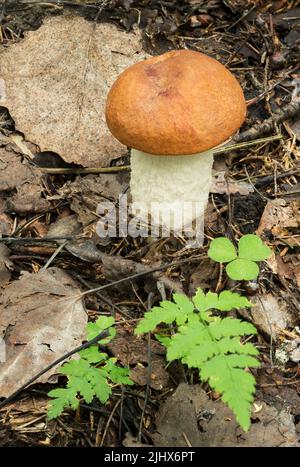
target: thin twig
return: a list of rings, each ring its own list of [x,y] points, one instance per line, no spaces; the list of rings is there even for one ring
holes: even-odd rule
[[[126,277],[110,283],[81,293],[78,297],[79,299],[83,296],[103,290],[110,287],[118,285],[122,283],[136,279],[145,275],[150,274],[154,272],[161,271],[168,268],[178,266],[185,263],[190,262],[197,261],[202,258],[203,258],[203,255],[199,255],[192,258],[188,258],[178,261],[153,268],[149,269],[150,270],[140,272]]]
[[[108,430],[110,423],[113,417],[116,410],[120,404],[121,403],[121,399],[119,399],[116,403],[109,417],[106,425],[105,428],[102,439],[100,445],[100,447],[102,447]]]
[[[278,124],[284,120],[292,118],[296,116],[300,111],[300,101],[298,102],[291,102],[281,109],[276,110],[271,118],[269,118],[258,124],[253,126],[248,130],[241,133],[232,139],[237,143],[241,141],[249,141],[261,136],[266,133],[274,131],[274,124]],[[278,134],[278,140],[280,137]]]
[[[68,244],[68,240],[66,240],[61,244],[60,244],[41,269],[40,271],[44,271],[48,268],[55,258],[64,247]]]
[[[151,376],[152,368],[151,362],[152,364],[151,342],[151,335],[152,334],[148,333],[147,338],[147,361],[148,365],[147,372],[147,377],[145,395],[143,407],[141,416],[140,420],[138,436],[138,441],[141,443],[143,422],[147,405],[150,391]],[[151,309],[152,305],[153,294],[151,291],[148,296],[147,307],[148,311]]]
[[[130,170],[130,166],[116,166],[114,167],[110,167],[104,168],[100,167],[84,168],[47,168],[39,167],[39,169],[43,171],[45,173],[54,175],[63,174],[94,174],[109,173],[113,173],[125,171],[129,171]]]
[[[255,187],[257,188],[262,187],[269,184],[274,183],[274,174],[270,176],[265,176],[261,178],[258,179],[255,183]],[[295,175],[299,173],[300,173],[300,168],[296,168],[282,173],[280,174],[276,174],[276,178],[277,180],[285,177]]]
[[[73,236],[54,236],[52,237],[35,238],[29,237],[4,237],[0,238],[0,242],[7,243],[46,243],[50,242],[52,243],[60,241],[70,240],[74,240],[76,238]]]
[[[130,165],[126,166],[122,166],[102,168],[103,167],[81,168],[39,168],[45,173],[54,175],[57,174],[88,174],[92,173],[96,174],[107,173],[114,173],[124,171],[130,171]],[[251,141],[240,142],[232,145],[224,146],[219,147],[214,150],[214,154],[219,154],[246,148],[254,145],[274,141],[280,139],[282,139],[282,135],[274,135],[274,136],[263,138],[261,138]]]
[[[103,294],[97,293],[96,292],[97,297],[98,297],[108,305],[112,308],[112,316],[115,316],[115,309],[120,314],[126,318],[131,320],[133,318],[130,315],[122,310],[116,305],[107,298],[102,295]],[[72,274],[74,277],[86,287],[89,288],[90,286],[87,281],[86,281],[81,277],[79,273],[73,271]]]
[[[243,141],[244,138],[241,136],[247,132],[245,132],[235,137],[232,141],[241,141],[234,144],[219,147],[214,150],[213,149],[214,154],[219,154],[234,151],[239,149],[243,149],[254,145],[261,144],[274,141],[277,140],[281,139],[284,137],[281,135],[274,135],[269,137],[256,139],[251,138],[251,142],[250,140]]]
[[[246,174],[248,180],[250,184],[254,190],[263,200],[268,202],[269,200],[270,199],[263,195],[262,195],[253,183],[251,179],[247,169],[246,164],[244,164],[243,167]]]

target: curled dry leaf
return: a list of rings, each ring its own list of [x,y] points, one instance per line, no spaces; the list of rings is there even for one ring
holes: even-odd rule
[[[1,50],[0,57],[0,77],[5,81],[5,93],[2,93],[2,105],[7,107],[16,124],[16,128],[24,133],[27,139],[39,145],[41,151],[52,151],[57,153],[67,162],[74,162],[88,167],[109,165],[110,161],[126,152],[126,148],[113,138],[106,127],[104,110],[107,93],[115,79],[126,67],[144,58],[145,54],[142,50],[141,36],[139,32],[125,33],[112,24],[100,24],[89,22],[78,16],[64,16],[46,18],[43,24],[38,30],[26,33],[23,41]]]
[[[125,366],[130,365],[130,376],[133,381],[140,386],[144,386],[148,383],[149,363],[149,357],[151,361],[150,387],[157,390],[161,390],[169,385],[169,376],[165,368],[165,359],[163,355],[165,352],[163,346],[156,341],[151,339],[151,355],[149,355],[147,339],[137,337],[121,329],[118,329],[118,334],[108,345],[109,348],[113,355]]]
[[[240,313],[247,319],[251,318],[251,322],[262,332],[269,337],[272,336],[273,341],[277,341],[281,331],[293,326],[296,322],[296,319],[293,315],[291,310],[286,301],[281,298],[275,296],[270,293],[266,293],[266,294],[253,297],[252,302],[254,306],[250,309],[244,310],[240,310]]]
[[[271,232],[274,236],[280,239],[284,239],[291,246],[300,246],[300,241],[298,236],[300,225],[300,202],[296,200],[287,201],[280,198],[274,200],[268,201],[260,221],[257,231],[256,230],[257,235],[261,236],[265,233]]]
[[[234,180],[234,179],[227,176],[225,171],[214,171],[213,176],[212,184],[211,185],[210,192],[216,194],[232,194],[239,193],[244,196],[248,195],[254,192],[254,188],[249,183],[241,181]]]
[[[117,174],[88,175],[84,177],[79,176],[72,182],[68,181],[63,187],[59,189],[59,193],[61,196],[70,200],[70,208],[77,214],[79,222],[84,226],[92,222],[96,222],[99,218],[96,214],[97,210],[102,204],[107,202],[118,203],[118,197],[125,191],[129,181],[129,174],[125,173],[121,173]]]
[[[0,364],[0,397],[7,397],[33,376],[57,359],[77,346],[80,345],[85,336],[85,328],[87,321],[87,316],[82,303],[78,298],[79,290],[72,279],[64,272],[55,267],[35,274],[25,273],[20,279],[7,286],[0,298],[0,336],[3,335],[6,348],[6,361]],[[35,382],[47,382],[50,375],[54,374],[57,368],[53,368]]]
[[[33,177],[34,172],[34,168],[25,162],[22,162],[22,157],[4,147],[0,147],[0,192],[11,191],[15,189],[19,186],[23,184],[27,181],[31,181]]]
[[[282,257],[279,255],[274,255],[266,261],[270,268],[274,274],[278,274],[281,278],[293,280],[297,285],[300,289],[300,254],[287,254]]]
[[[13,222],[12,218],[8,215],[4,213],[5,207],[5,200],[0,198],[0,236],[5,235],[11,235],[13,230]]]
[[[12,263],[9,258],[10,252],[10,251],[5,245],[0,243],[0,287],[2,287],[6,285],[9,281],[11,276],[10,270],[12,267]]]
[[[29,164],[26,160],[22,161],[22,157],[13,152],[2,147],[0,150],[0,190],[3,194],[3,199],[2,210],[7,213],[14,212],[19,214],[36,213],[46,210],[49,206],[49,202],[42,197],[43,188],[42,181],[42,174],[40,170]]]
[[[167,277],[162,270],[150,273],[152,267],[156,265],[146,265],[123,257],[110,255],[102,255],[103,273],[105,278],[114,281],[136,274],[150,272],[146,275],[131,281],[127,281],[123,284],[119,284],[115,286],[118,291],[128,292],[128,289],[132,291],[132,283],[135,287],[139,280],[145,281],[145,291],[149,293],[150,291],[157,292],[157,282],[160,281],[166,289],[179,293],[183,293],[182,285],[179,281],[175,281]]]

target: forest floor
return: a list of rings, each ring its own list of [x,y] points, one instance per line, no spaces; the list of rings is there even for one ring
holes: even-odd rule
[[[108,403],[82,403],[77,411],[66,410],[55,420],[47,421],[48,390],[65,384],[65,378],[46,373],[0,408],[0,446],[300,446],[300,58],[300,1],[202,0],[170,1],[160,0],[59,0],[1,0],[0,5],[0,135],[0,291],[0,328],[7,341],[7,362],[0,364],[0,396],[2,401],[56,359],[83,342],[86,321],[113,314],[117,324],[117,335],[108,346],[108,352],[131,370],[134,386],[114,385]],[[205,239],[203,247],[187,249],[184,238],[133,238],[129,236],[100,238],[96,235],[97,207],[105,199],[117,204],[119,195],[127,191],[129,179],[129,156],[124,147],[114,145],[99,115],[90,111],[98,98],[105,100],[107,88],[99,84],[103,95],[87,98],[76,77],[84,70],[84,77],[89,76],[94,44],[101,56],[102,74],[109,84],[114,73],[137,59],[174,49],[187,48],[205,53],[221,61],[237,78],[243,87],[248,107],[246,120],[234,142],[241,146],[215,157],[214,180],[205,219]],[[257,304],[253,310],[237,314],[253,323],[259,332],[253,341],[259,350],[261,366],[253,371],[257,384],[251,427],[248,433],[243,432],[219,396],[197,378],[197,373],[179,364],[166,365],[165,350],[152,336],[143,338],[134,336],[135,325],[148,309],[176,291],[192,296],[199,287],[206,291],[236,290]],[[243,234],[257,233],[272,250],[271,258],[262,263],[258,281],[233,282],[206,254],[212,238],[225,236],[236,243]],[[71,311],[63,308],[58,299],[105,285],[104,290],[86,294]],[[73,130],[79,109],[83,116],[82,126]],[[82,64],[81,50],[88,66]],[[93,168],[109,168],[108,173]],[[65,52],[73,46],[73,54]]]

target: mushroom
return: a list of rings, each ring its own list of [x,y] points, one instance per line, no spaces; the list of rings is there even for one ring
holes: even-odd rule
[[[106,120],[111,133],[122,143],[131,148],[131,180],[130,185],[133,204],[139,207],[140,215],[145,218],[151,213],[151,221],[174,231],[182,230],[182,226],[190,225],[197,218],[203,221],[212,179],[213,150],[235,133],[244,121],[246,113],[246,105],[242,89],[235,77],[224,66],[214,59],[202,53],[188,50],[176,50],[141,61],[129,67],[117,78],[108,94],[106,108]]]

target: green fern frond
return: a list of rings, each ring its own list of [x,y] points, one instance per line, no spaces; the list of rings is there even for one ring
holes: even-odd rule
[[[186,322],[189,316],[193,314],[194,308],[193,302],[184,295],[174,293],[173,298],[174,302],[167,301],[163,301],[160,303],[160,307],[153,307],[151,311],[145,313],[143,320],[141,320],[135,330],[135,334],[141,334],[149,332],[154,330],[159,324],[163,322],[167,324],[170,324],[174,322],[178,325],[180,325]]]
[[[70,407],[74,410],[76,410],[79,404],[79,399],[77,399],[77,393],[75,389],[69,388],[56,388],[58,389],[51,390],[48,394],[48,396],[53,398],[48,405],[47,416],[49,420],[56,418],[61,414],[66,407]]]
[[[227,356],[222,356],[218,355],[204,364],[200,370],[200,376],[203,381],[208,381],[211,388],[222,395],[221,398],[232,410],[236,417],[237,421],[244,430],[248,431],[250,424],[251,405],[254,399],[255,385],[255,380],[253,376],[242,369],[248,366],[258,366],[259,362],[252,357],[246,356],[241,356],[240,360],[232,359],[233,355]],[[237,363],[242,368],[236,368],[233,364]]]
[[[200,289],[198,289],[193,299],[194,304],[199,311],[205,311],[213,309],[216,309],[220,311],[230,311],[233,309],[237,309],[245,307],[250,307],[252,306],[246,297],[241,296],[240,294],[229,291],[222,291],[219,295],[215,293],[209,292],[206,294]]]
[[[212,310],[229,311],[235,308],[250,307],[251,303],[245,298],[236,293],[225,291],[218,294],[209,292],[205,294],[202,290],[198,289],[191,302],[187,297],[177,294],[175,303],[165,301],[146,314],[136,330],[137,334],[152,331],[161,323],[169,324],[173,322],[177,325],[177,332],[170,337],[159,339],[167,347],[167,361],[180,360],[190,368],[198,368],[202,381],[208,381],[211,387],[221,395],[222,399],[233,411],[238,422],[245,431],[249,429],[250,421],[251,406],[255,389],[255,378],[246,370],[251,367],[257,367],[259,362],[255,357],[259,353],[252,343],[241,344],[241,337],[257,334],[256,328],[250,323],[229,317],[212,316]]]
[[[55,389],[49,392],[48,396],[53,398],[49,404],[47,415],[48,419],[53,419],[60,415],[66,407],[76,410],[79,405],[80,399],[84,399],[88,403],[92,402],[93,398],[97,397],[101,403],[105,403],[111,395],[112,391],[109,381],[116,384],[125,384],[130,385],[134,383],[129,379],[128,369],[120,367],[116,365],[116,359],[108,357],[106,353],[99,351],[98,345],[95,344],[79,352],[80,359],[71,361],[64,364],[59,370],[60,373],[66,375],[68,379],[67,387]],[[109,336],[101,341],[101,343],[107,342],[112,339],[116,331],[113,327],[114,319],[110,317],[101,317],[94,323],[87,324],[88,338],[91,339],[100,333],[105,329],[109,329]]]
[[[237,319],[226,317],[227,318],[220,319],[214,322],[209,324],[209,330],[214,338],[217,339],[228,336],[234,337],[235,336],[243,336],[248,335],[257,334],[256,328],[250,323]]]

